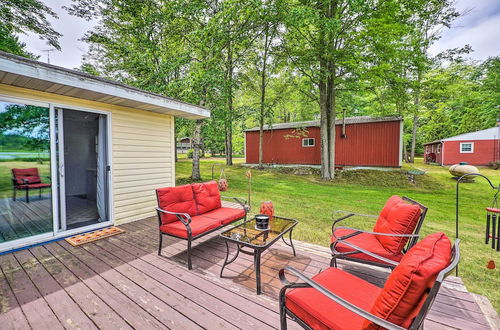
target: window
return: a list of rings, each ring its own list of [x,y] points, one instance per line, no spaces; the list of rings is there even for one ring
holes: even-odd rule
[[[460,153],[473,153],[474,151],[474,143],[472,142],[468,142],[466,143],[460,143]]]
[[[429,153],[429,148],[428,144],[425,148],[425,152],[428,153]]]
[[[438,144],[437,147],[437,153],[441,153],[441,144]]]
[[[302,146],[305,147],[311,147],[315,146],[315,139],[313,138],[306,138],[302,139]]]
[[[432,145],[431,148],[432,153],[434,153],[435,149],[434,151],[434,145]]]

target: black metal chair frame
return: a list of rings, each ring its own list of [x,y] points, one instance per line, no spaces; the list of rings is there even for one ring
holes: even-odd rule
[[[279,271],[280,280],[284,286],[280,292],[279,298],[280,320],[281,330],[287,330],[287,315],[305,329],[312,329],[307,324],[286,307],[286,293],[287,289],[314,288],[324,295],[336,303],[354,313],[370,321],[383,328],[390,329],[399,330],[404,328],[378,317],[342,298],[327,289],[313,280],[304,275],[294,268],[288,266]],[[426,299],[419,312],[408,328],[412,330],[421,329],[424,321],[433,303],[444,280],[457,266],[459,262],[460,256],[459,246],[460,240],[456,239],[453,247],[451,260],[449,265],[439,273],[433,286],[429,291]],[[290,272],[304,283],[299,283],[289,282],[286,278],[285,271]]]
[[[29,188],[29,182],[27,179],[23,179],[23,184],[19,184],[17,178],[13,177],[12,176],[13,186],[13,201],[16,201],[17,190],[25,190],[25,194],[26,202],[29,203],[29,191],[35,189],[39,189],[39,199],[41,199],[42,189],[50,188],[51,187],[39,188]],[[26,186],[23,188],[17,188],[20,186],[24,186],[22,185]],[[51,179],[48,177],[47,177],[47,178]]]
[[[397,262],[377,255],[369,251],[347,241],[347,239],[360,234],[363,233],[381,236],[402,237],[408,237],[409,239],[405,247],[402,251],[403,254],[416,244],[419,237],[419,233],[426,215],[428,208],[422,204],[410,198],[403,196],[402,199],[412,204],[420,206],[421,213],[414,230],[412,234],[396,234],[372,232],[344,226],[335,227],[337,224],[342,221],[354,216],[359,216],[377,219],[379,216],[361,214],[345,211],[334,211],[334,213],[348,213],[348,214],[339,218],[335,219],[332,225],[332,234],[336,241],[330,245],[332,253],[332,258],[330,264],[333,267],[337,267],[337,259],[347,260],[387,268],[394,268]],[[351,257],[350,255],[362,253],[382,261],[380,262]],[[355,251],[344,252],[336,251],[335,246],[340,243],[346,245],[355,250]],[[345,229],[354,230],[350,234],[339,237],[335,236],[335,229]]]
[[[191,270],[192,268],[192,262],[191,258],[192,252],[192,241],[218,230],[226,226],[243,219],[246,221],[248,212],[248,207],[245,200],[241,198],[221,196],[221,199],[230,200],[234,201],[240,205],[245,212],[245,216],[234,220],[218,227],[202,233],[196,236],[193,236],[190,224],[192,220],[190,215],[186,213],[179,213],[167,211],[162,209],[158,207],[156,208],[158,217],[159,225],[160,227],[162,224],[161,217],[161,213],[175,215],[182,223],[186,228],[188,236],[187,238],[165,233],[159,230],[159,244],[158,255],[161,256],[161,252],[163,243],[163,235],[177,238],[187,240],[187,257],[188,269]],[[157,195],[157,200],[159,203],[158,193]]]

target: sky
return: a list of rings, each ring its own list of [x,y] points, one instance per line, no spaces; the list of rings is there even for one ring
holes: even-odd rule
[[[500,55],[500,0],[456,0],[456,7],[463,15],[454,22],[452,29],[442,30],[442,37],[431,47],[430,52],[436,54],[447,49],[461,47],[469,43],[474,51],[468,56],[475,60],[483,60],[493,56]],[[86,53],[88,48],[85,42],[80,41],[86,32],[92,29],[95,23],[86,21],[80,18],[71,16],[61,7],[70,4],[72,0],[42,0],[58,14],[59,19],[49,18],[55,30],[63,34],[60,40],[62,51],[50,51],[50,63],[72,69],[80,65],[82,56]],[[41,61],[47,62],[47,52],[42,51],[50,48],[45,42],[34,35],[30,34],[20,36],[21,41],[25,42],[29,51],[40,56]]]

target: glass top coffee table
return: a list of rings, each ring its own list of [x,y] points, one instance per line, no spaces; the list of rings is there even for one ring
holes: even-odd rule
[[[297,225],[298,221],[294,219],[277,216],[274,216],[269,222],[268,230],[262,230],[256,229],[256,222],[255,218],[249,220],[243,223],[221,233],[220,237],[224,239],[226,245],[227,251],[226,257],[219,276],[223,278],[223,271],[225,267],[235,261],[240,252],[245,254],[254,256],[254,265],[256,273],[256,288],[257,294],[261,294],[261,284],[260,267],[261,253],[267,249],[281,238],[285,244],[292,248],[294,256],[296,255],[292,239],[292,234],[293,228]],[[235,256],[229,260],[230,251],[229,248],[229,242],[236,244],[237,248]],[[289,232],[289,242],[285,242],[284,235]],[[244,248],[252,249],[252,251],[245,250]]]

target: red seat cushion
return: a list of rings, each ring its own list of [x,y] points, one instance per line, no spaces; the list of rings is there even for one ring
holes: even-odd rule
[[[192,187],[197,206],[197,214],[200,215],[210,211],[221,207],[221,200],[217,182],[215,181],[211,181],[204,183],[196,183],[192,185]]]
[[[27,189],[25,188],[31,189],[35,189],[46,188],[51,187],[51,184],[41,183],[34,183],[36,184],[20,185],[16,186],[17,189]]]
[[[385,258],[398,262],[402,259],[403,255],[401,252],[395,254],[390,252],[386,250],[375,236],[375,235],[365,233],[361,233],[345,240],[359,247],[374,253]],[[349,257],[378,262],[379,263],[385,263],[378,259],[372,257],[363,253],[356,253],[349,255]],[[348,252],[355,251],[354,249],[342,243],[338,243],[335,247],[336,250],[343,253]],[[349,234],[355,232],[354,230],[340,228],[335,230],[335,234],[338,238]],[[333,244],[336,240],[335,237],[332,234],[331,241]]]
[[[392,196],[386,203],[380,214],[376,224],[373,230],[374,232],[398,234],[409,234],[413,233],[421,213],[420,207],[417,205],[408,203],[398,196]],[[400,253],[403,249],[409,238],[405,237],[377,236],[376,237],[385,249],[394,254]]]
[[[193,238],[194,237],[216,228],[220,227],[220,221],[202,216],[193,216],[190,225]],[[188,238],[188,235],[186,227],[181,221],[175,221],[160,226],[160,230],[164,233],[170,234],[175,236],[184,238]]]
[[[38,168],[33,168],[19,169],[13,168],[12,171],[13,176],[16,180],[16,183],[20,185],[25,184],[26,180],[28,184],[32,184],[41,183],[41,181],[39,173]]]
[[[286,307],[298,317],[314,329],[361,329],[365,319],[337,304],[315,289],[309,288],[291,289],[286,295]],[[337,295],[363,309],[369,311],[373,305],[375,299],[379,296],[381,289],[378,287],[355,276],[336,268],[329,268],[312,278],[316,282]]]
[[[181,186],[162,188],[156,190],[159,209],[160,208],[167,211],[179,213],[186,213],[191,216],[195,216],[197,214],[197,210],[193,192],[191,185],[185,185]],[[162,224],[165,224],[178,221],[178,218],[174,215],[161,213],[161,218]]]
[[[443,233],[436,233],[428,236],[414,246],[405,254],[400,263],[393,271],[388,278],[380,294],[377,298],[371,310],[371,313],[405,328],[409,327],[411,323],[418,313],[423,301],[427,297],[427,293],[434,284],[438,274],[441,271],[449,265],[451,258],[451,245],[447,236]],[[369,328],[376,328],[378,327],[366,320],[365,325]]]
[[[245,212],[243,209],[229,208],[225,207],[221,207],[221,208],[216,209],[203,214],[202,217],[207,217],[218,220],[220,221],[221,225],[225,225],[231,222],[245,217]]]

